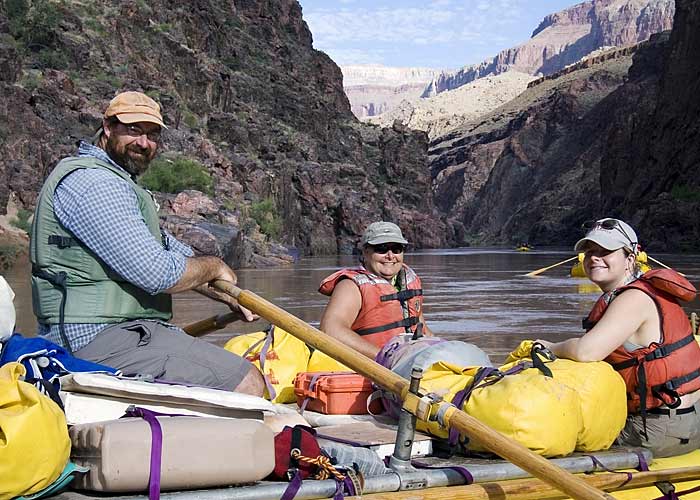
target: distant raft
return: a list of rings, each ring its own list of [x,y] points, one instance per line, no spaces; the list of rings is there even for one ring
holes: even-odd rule
[[[585,278],[586,276],[583,266],[584,253],[580,252],[582,253],[578,253],[578,262],[572,266],[570,273],[571,277]],[[648,257],[646,252],[640,251],[637,256],[636,262],[639,264],[642,274],[652,269],[648,262]]]

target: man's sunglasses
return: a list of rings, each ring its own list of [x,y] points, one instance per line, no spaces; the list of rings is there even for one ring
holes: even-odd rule
[[[632,239],[626,232],[621,225],[618,220],[614,219],[607,219],[609,220],[597,221],[587,221],[582,224],[582,229],[587,232],[594,230],[592,229],[600,228],[604,230],[617,230],[624,235],[625,238],[630,242],[633,247],[638,243]]]
[[[381,254],[385,254],[390,251],[395,254],[402,254],[405,250],[405,245],[398,243],[383,243],[385,244],[373,245],[370,246],[374,253]]]

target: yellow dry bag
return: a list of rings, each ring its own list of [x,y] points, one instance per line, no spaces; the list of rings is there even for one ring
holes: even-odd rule
[[[51,484],[57,479],[68,462],[70,451],[70,443],[65,416],[61,409],[49,398],[43,395],[33,386],[20,380],[25,373],[25,369],[20,363],[8,363],[0,367],[0,500],[37,493]]]
[[[310,372],[353,372],[353,370],[319,350],[314,350],[309,360],[308,365],[305,371]]]
[[[621,376],[605,361],[591,362],[579,362],[566,359],[556,359],[545,365],[550,371],[554,380],[569,387],[577,393],[582,419],[576,445],[576,451],[587,452],[608,449],[613,443],[625,424],[627,415],[625,383]],[[531,362],[533,356],[543,356],[533,353],[533,341],[525,340],[510,354],[501,370],[505,370],[521,362]]]
[[[235,337],[229,340],[225,345],[225,349],[249,360],[262,372],[266,382],[266,397],[276,403],[291,403],[296,401],[294,390],[294,379],[297,373],[306,371],[310,355],[310,351],[306,344],[282,329],[272,325],[268,330]]]

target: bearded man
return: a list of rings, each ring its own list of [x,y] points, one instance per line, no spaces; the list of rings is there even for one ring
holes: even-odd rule
[[[122,92],[110,102],[93,144],[80,142],[77,156],[63,159],[48,176],[39,196],[31,232],[30,256],[32,265],[33,308],[39,323],[39,334],[71,351],[74,356],[120,369],[126,374],[136,374],[258,395],[263,394],[264,382],[259,372],[251,363],[221,348],[190,336],[167,322],[172,318],[172,293],[194,290],[228,304],[245,321],[254,321],[257,317],[230,298],[208,287],[209,282],[220,279],[236,283],[236,275],[223,261],[215,257],[195,257],[192,249],[159,228],[158,208],[150,193],[135,183],[136,177],[146,171],[157,152],[164,124],[158,103],[140,92]]]

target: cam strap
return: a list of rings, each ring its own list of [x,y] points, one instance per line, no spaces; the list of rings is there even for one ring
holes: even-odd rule
[[[60,249],[68,248],[72,246],[78,246],[78,242],[73,238],[69,236],[51,235],[48,238],[48,244],[58,246],[59,250]]]
[[[593,321],[588,319],[588,317],[586,317],[582,319],[582,329],[586,331],[586,332],[592,329],[597,323],[597,321]]]
[[[68,277],[67,273],[65,271],[61,271],[55,274],[50,273],[42,269],[35,265],[32,265],[32,275],[39,278],[47,281],[60,291],[61,295],[61,299],[59,313],[59,330],[61,338],[70,354],[72,354],[74,351],[65,331],[65,308],[67,297],[67,288],[66,284]]]
[[[662,394],[670,395],[674,400],[670,403],[665,403],[668,407],[673,409],[678,407],[681,403],[680,396],[676,390],[684,384],[699,377],[700,377],[700,369],[697,369],[689,373],[669,380],[663,384],[660,384],[651,388],[653,395],[658,399],[663,401]]]
[[[411,327],[417,324],[420,320],[416,317],[410,317],[402,320],[379,326],[375,327],[358,330],[355,333],[362,336],[377,333],[396,328],[401,327]]]
[[[397,300],[401,302],[404,302],[409,299],[418,296],[422,296],[423,292],[422,288],[420,289],[406,289],[392,294],[384,295],[380,297],[381,302],[385,302],[393,300]]]
[[[127,417],[136,417],[141,418],[147,422],[151,431],[151,451],[150,456],[149,479],[148,483],[149,487],[149,500],[159,500],[160,496],[162,451],[163,445],[163,435],[162,428],[156,417],[165,416],[169,417],[178,416],[186,416],[179,414],[169,414],[157,412],[131,405],[127,409],[122,418]]]
[[[644,356],[642,360],[638,358],[634,358],[618,363],[612,364],[612,366],[616,371],[620,371],[630,367],[639,365],[642,361],[651,361],[663,358],[668,356],[675,351],[695,341],[693,334],[688,335],[671,344],[659,346],[651,352]]]

